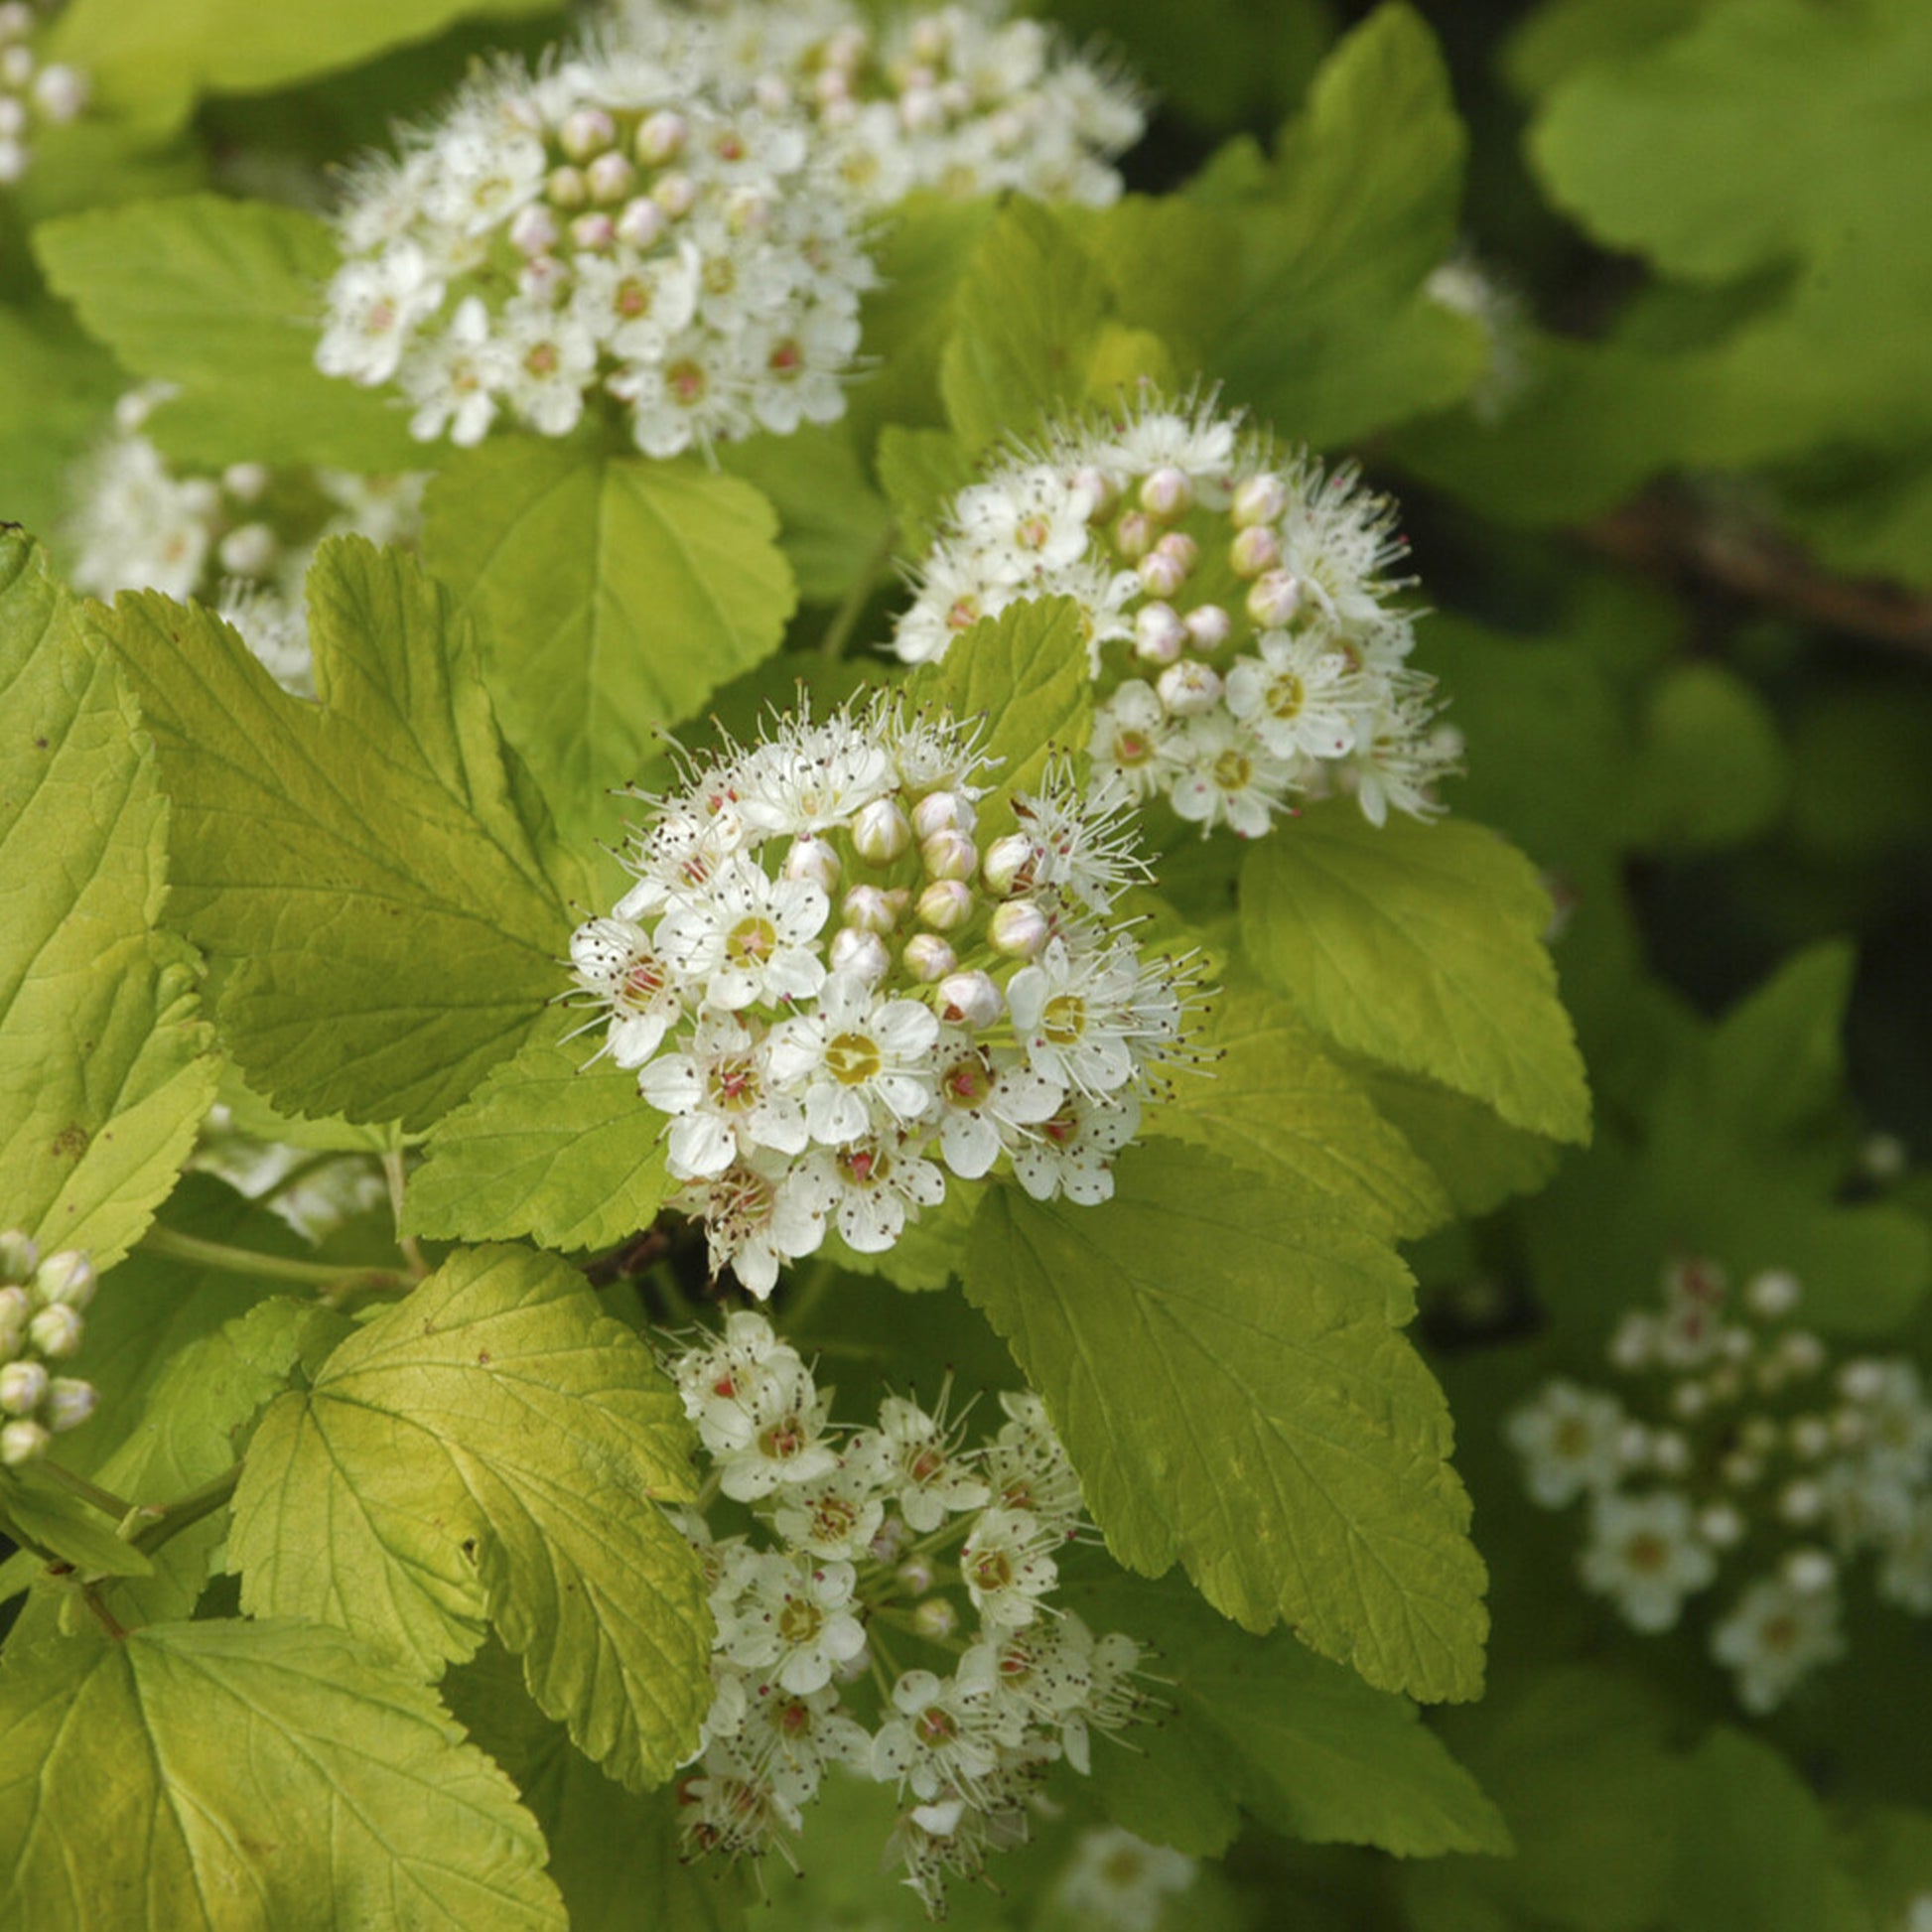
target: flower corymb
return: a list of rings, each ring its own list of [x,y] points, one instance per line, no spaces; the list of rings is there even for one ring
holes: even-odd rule
[[[971,624],[1024,599],[1065,594],[1082,608],[1098,699],[1091,750],[1097,773],[1114,775],[1138,799],[1164,798],[1182,821],[1257,837],[1298,800],[1349,792],[1377,825],[1391,809],[1427,817],[1441,810],[1433,786],[1455,766],[1459,741],[1437,724],[1433,679],[1410,666],[1414,619],[1393,602],[1404,582],[1387,574],[1405,548],[1393,531],[1394,505],[1361,489],[1351,469],[1329,473],[1208,407],[1152,407],[1052,428],[1038,447],[1014,450],[953,500],[945,530],[920,567],[916,597],[897,624],[893,647],[905,662],[937,660]]]
[[[857,1252],[884,1251],[956,1180],[979,1180],[1005,1163],[1033,1195],[1098,1202],[1113,1191],[1108,1158],[1136,1133],[1142,1096],[1162,1063],[1180,1052],[1190,974],[1185,962],[1144,957],[1115,903],[1137,867],[1108,803],[1057,777],[1038,795],[991,790],[969,734],[950,720],[883,699],[862,710],[776,720],[762,740],[691,767],[679,791],[654,798],[626,853],[636,883],[608,915],[583,923],[572,938],[574,976],[615,1062],[636,1070],[641,1098],[667,1117],[667,1168],[709,1230],[713,1259],[762,1297],[784,1261],[815,1251],[830,1226]],[[999,809],[1014,829],[986,839],[980,820]]]

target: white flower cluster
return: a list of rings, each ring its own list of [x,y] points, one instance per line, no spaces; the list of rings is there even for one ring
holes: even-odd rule
[[[893,648],[908,663],[939,659],[960,632],[1018,600],[1065,594],[1082,609],[1099,695],[1091,750],[1097,774],[1115,773],[1137,798],[1165,797],[1183,821],[1258,837],[1297,799],[1349,790],[1376,825],[1391,807],[1423,817],[1438,811],[1431,786],[1455,765],[1460,742],[1435,725],[1434,681],[1406,663],[1414,642],[1412,618],[1390,603],[1403,584],[1385,574],[1405,548],[1392,531],[1394,505],[1359,488],[1352,469],[1329,475],[1306,455],[1292,457],[1209,406],[1147,406],[1122,417],[1056,426],[1039,450],[1015,450],[953,501],[945,531],[919,570],[916,600],[897,623]]]
[[[1063,47],[1051,28],[1034,19],[1014,19],[1001,0],[878,14],[852,0],[790,0],[782,7],[747,0],[690,10],[662,0],[618,0],[622,28],[648,50],[677,49],[723,79],[733,98],[803,107],[813,116],[847,190],[866,208],[884,208],[920,190],[964,199],[1016,191],[1041,201],[1107,206],[1118,198],[1123,184],[1110,161],[1142,138],[1146,121],[1138,88]]]
[[[93,1298],[97,1278],[87,1254],[73,1249],[41,1257],[35,1244],[23,1231],[0,1232],[0,1464],[15,1468],[45,1453],[52,1435],[79,1426],[94,1412],[97,1394],[88,1382],[51,1375],[47,1363],[68,1359],[79,1348],[84,1329],[83,1312]]]
[[[345,260],[331,284],[317,365],[369,387],[398,381],[413,406],[412,435],[478,443],[500,414],[549,437],[568,434],[600,390],[625,407],[636,447],[657,458],[765,430],[782,434],[844,413],[843,379],[859,343],[859,300],[874,274],[811,123],[800,111],[751,101],[726,107],[690,73],[616,45],[584,47],[535,73],[507,62],[470,83],[439,121],[409,139],[399,160],[369,163],[353,181],[338,225]]]
[[[69,124],[85,109],[90,91],[86,76],[70,66],[41,63],[32,44],[38,25],[34,8],[24,0],[5,0],[0,6],[0,187],[21,182],[33,161],[31,138],[38,127]]]
[[[698,1511],[680,1519],[704,1561],[717,1627],[712,1668],[716,1690],[695,1768],[679,1787],[688,1852],[785,1856],[830,1764],[897,1788],[905,1804],[888,1848],[935,1917],[949,1876],[979,1877],[989,1852],[1026,1841],[1029,1805],[1055,1761],[1088,1772],[1092,1731],[1112,1732],[1146,1713],[1153,1701],[1139,1683],[1140,1647],[1123,1634],[1096,1637],[1076,1615],[1045,1600],[1058,1583],[1055,1554],[1082,1529],[1079,1483],[1036,1397],[1003,1394],[1004,1423],[992,1441],[966,1449],[961,1421],[902,1397],[882,1400],[875,1426],[842,1433],[829,1422],[832,1395],[759,1313],[740,1312],[666,1361],[713,1467],[702,1493],[750,1505],[753,1532],[718,1537]],[[948,1667],[900,1669],[896,1652],[902,1642]]]
[[[1818,1335],[1789,1321],[1801,1297],[1797,1281],[1781,1271],[1756,1275],[1733,1300],[1722,1269],[1698,1259],[1666,1271],[1663,1310],[1628,1312],[1609,1344],[1608,1360],[1642,1399],[1631,1408],[1615,1396],[1554,1379],[1506,1424],[1533,1499],[1551,1509],[1587,1497],[1591,1532],[1579,1569],[1587,1587],[1610,1598],[1633,1628],[1659,1632],[1677,1623],[1685,1597],[1715,1585],[1725,1560],[1757,1572],[1711,1633],[1711,1655],[1732,1672],[1739,1703],[1755,1714],[1774,1710],[1814,1667],[1841,1656],[1840,1571],[1861,1554],[1874,1557],[1877,1594],[1917,1614],[1932,1614],[1932,1412],[1914,1366],[1902,1358],[1855,1358],[1832,1371],[1828,1348]]]
[[[1112,1193],[1111,1157],[1139,1131],[1140,1096],[1162,1063],[1181,1053],[1190,965],[1142,955],[1114,901],[1140,868],[1110,806],[1058,777],[1039,796],[990,792],[973,781],[986,761],[957,723],[885,696],[862,709],[775,719],[762,739],[688,769],[682,789],[656,798],[624,856],[637,881],[612,912],[578,927],[570,946],[577,985],[605,1027],[605,1052],[637,1075],[641,1097],[668,1118],[667,1168],[683,1188],[674,1203],[704,1218],[715,1268],[729,1265],[753,1294],[769,1295],[781,1263],[815,1251],[831,1226],[854,1251],[882,1252],[947,1191],[947,1174],[977,1181],[1005,1162],[1032,1195],[1097,1203]],[[1016,829],[981,844],[981,804],[1010,809]]]
[[[1158,1932],[1173,1901],[1191,1889],[1198,1875],[1198,1861],[1117,1827],[1101,1827],[1082,1832],[1071,1861],[1053,1889],[1060,1903],[1077,1924],[1113,1932]]]
[[[384,544],[413,544],[419,534],[424,474],[370,477],[327,469],[273,469],[252,461],[232,464],[217,475],[179,473],[142,431],[153,409],[173,392],[164,384],[149,384],[124,394],[116,404],[114,430],[76,467],[70,487],[71,583],[86,594],[107,599],[122,590],[151,589],[180,600],[195,598],[220,611],[283,686],[304,696],[315,695],[302,585],[317,545],[328,536],[354,533]]]

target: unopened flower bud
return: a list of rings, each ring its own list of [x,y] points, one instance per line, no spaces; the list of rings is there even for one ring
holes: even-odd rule
[[[16,1360],[0,1368],[0,1412],[13,1417],[28,1417],[39,1409],[49,1390],[51,1380],[48,1370],[40,1361]]]
[[[987,888],[997,896],[1004,897],[1018,887],[1025,889],[1031,884],[1030,871],[1035,860],[1035,845],[1030,837],[1015,833],[998,838],[987,851],[982,868],[982,876]]]
[[[1115,527],[1114,537],[1117,550],[1128,563],[1136,563],[1153,549],[1160,532],[1154,520],[1143,511],[1131,510],[1121,516]]]
[[[1653,1433],[1650,1444],[1650,1461],[1659,1472],[1668,1475],[1680,1475],[1687,1472],[1691,1463],[1690,1447],[1681,1433],[1670,1430],[1658,1430]]]
[[[1004,1013],[1004,1001],[997,983],[984,971],[973,970],[946,976],[937,987],[938,1017],[950,1024],[979,1029],[993,1025]]]
[[[1174,557],[1158,548],[1141,559],[1137,569],[1141,582],[1151,596],[1164,599],[1173,597],[1182,588],[1188,574],[1186,568]]]
[[[1796,1277],[1788,1271],[1770,1270],[1755,1276],[1746,1286],[1744,1293],[1747,1305],[1753,1312],[1765,1319],[1776,1319],[1790,1312],[1795,1307],[1800,1297],[1800,1285]]]
[[[1832,1446],[1832,1433],[1830,1425],[1823,1417],[1812,1415],[1796,1418],[1789,1426],[1789,1441],[1793,1454],[1803,1460],[1815,1460],[1828,1453]]]
[[[41,1309],[28,1322],[28,1339],[37,1352],[48,1359],[60,1359],[71,1354],[79,1347],[84,1325],[80,1313],[72,1308],[58,1304]]]
[[[0,1464],[10,1467],[19,1467],[39,1457],[45,1450],[51,1438],[48,1430],[33,1420],[12,1421],[0,1428]]]
[[[904,812],[894,798],[883,798],[870,801],[855,816],[852,829],[853,844],[859,856],[871,866],[888,867],[903,856],[912,843],[912,828]]]
[[[590,196],[583,174],[574,167],[566,165],[552,169],[546,181],[545,192],[547,200],[557,208],[565,210],[583,207]]]
[[[935,1579],[931,1563],[923,1557],[914,1556],[907,1559],[899,1565],[894,1579],[900,1588],[913,1596],[922,1596],[932,1589]]]
[[[1832,1558],[1823,1550],[1813,1547],[1803,1547],[1788,1552],[1780,1567],[1784,1581],[1793,1589],[1803,1594],[1816,1594],[1830,1588],[1837,1580],[1837,1568]]]
[[[617,218],[616,230],[620,239],[628,245],[641,251],[651,248],[663,234],[666,224],[666,215],[656,202],[648,197],[637,197],[626,203]]]
[[[1157,692],[1166,710],[1174,717],[1197,716],[1211,710],[1220,702],[1223,687],[1221,678],[1211,667],[1194,660],[1183,660],[1165,669],[1157,683]]]
[[[1823,1512],[1825,1501],[1820,1485],[1807,1479],[1800,1479],[1787,1484],[1778,1497],[1777,1505],[1779,1514],[1788,1524],[1801,1525],[1815,1522]]]
[[[565,117],[558,134],[559,144],[570,159],[577,162],[584,162],[610,148],[617,132],[615,121],[609,111],[593,106],[576,109]]]
[[[271,474],[266,465],[245,461],[228,466],[221,474],[221,487],[230,498],[239,503],[252,503],[265,492],[271,483]]]
[[[1008,957],[1031,959],[1042,950],[1050,936],[1050,925],[1046,916],[1032,898],[1010,899],[996,908],[989,923],[988,940],[994,950]]]
[[[1145,662],[1158,665],[1173,665],[1178,660],[1186,644],[1187,634],[1184,624],[1171,606],[1163,602],[1150,602],[1141,608],[1135,619],[1136,632],[1135,655]]]
[[[64,1250],[46,1258],[35,1273],[32,1287],[35,1298],[43,1305],[64,1305],[78,1311],[86,1310],[93,1299],[97,1283],[96,1273],[87,1254],[78,1250]]]
[[[90,90],[87,77],[76,69],[64,64],[52,64],[41,69],[34,81],[33,92],[36,104],[47,119],[57,124],[64,124],[75,118],[86,105]]]
[[[879,935],[855,927],[843,927],[833,935],[829,950],[829,960],[832,971],[850,973],[870,984],[877,984],[891,970],[891,955],[884,941]]]
[[[580,249],[596,252],[608,251],[615,243],[615,223],[608,213],[597,211],[576,216],[569,225],[572,242]]]
[[[32,1311],[32,1306],[27,1291],[14,1284],[0,1289],[0,1359],[10,1358],[19,1353],[24,1341],[26,1326]]]
[[[973,916],[976,900],[971,886],[961,879],[940,879],[932,882],[920,893],[916,904],[917,916],[922,924],[941,932],[958,930]]]
[[[945,1598],[934,1596],[921,1601],[912,1612],[912,1622],[915,1632],[929,1641],[942,1642],[952,1636],[958,1625],[958,1614],[952,1603]]]
[[[274,531],[264,522],[254,521],[237,526],[223,536],[217,548],[218,559],[223,569],[233,575],[245,577],[265,577],[273,567],[280,547]]]
[[[24,1286],[32,1279],[39,1265],[39,1251],[34,1241],[24,1231],[8,1230],[0,1233],[0,1284],[13,1284]]]
[[[842,866],[836,850],[828,841],[815,835],[803,835],[794,840],[781,865],[782,876],[788,880],[815,884],[829,896],[836,890],[842,873]]]
[[[683,152],[689,137],[689,126],[684,117],[672,110],[660,109],[645,116],[636,130],[634,151],[638,161],[650,167],[661,167]]]
[[[97,1392],[91,1383],[71,1378],[54,1378],[50,1383],[44,1420],[50,1431],[59,1434],[79,1426],[90,1418],[97,1406]]]
[[[1704,1386],[1696,1380],[1686,1379],[1671,1392],[1670,1403],[1672,1413],[1682,1420],[1691,1421],[1702,1415],[1708,1405],[1708,1395]]]
[[[612,150],[599,154],[586,170],[586,182],[589,193],[595,202],[608,204],[624,200],[629,196],[637,179],[633,164],[621,154]]]
[[[1732,1505],[1721,1502],[1710,1505],[1701,1512],[1697,1520],[1699,1533],[1705,1542],[1720,1550],[1729,1549],[1741,1541],[1746,1529],[1742,1514]]]
[[[1840,1391],[1848,1400],[1858,1403],[1869,1403],[1878,1399],[1884,1391],[1886,1378],[1882,1364],[1872,1359],[1861,1359],[1845,1365],[1838,1378]]]
[[[873,886],[862,885],[849,890],[841,903],[841,914],[845,926],[873,933],[890,934],[897,924],[898,910],[888,894]]]
[[[1719,1466],[1720,1477],[1730,1487],[1742,1489],[1754,1485],[1764,1472],[1760,1459],[1738,1449],[1725,1456]]]
[[[1230,508],[1231,521],[1241,530],[1279,521],[1288,508],[1288,491],[1283,480],[1274,474],[1262,474],[1245,480],[1234,491]]]
[[[921,864],[928,877],[935,880],[970,880],[978,869],[979,855],[973,840],[961,830],[946,829],[936,832],[924,839],[920,849]]]
[[[1185,615],[1183,621],[1190,647],[1204,655],[1212,654],[1226,642],[1231,630],[1231,620],[1226,610],[1218,604],[1200,605]]]
[[[1274,531],[1266,526],[1254,526],[1241,531],[1230,547],[1229,559],[1231,568],[1237,576],[1245,580],[1257,579],[1280,564],[1282,555],[1280,543]]]
[[[1252,587],[1245,602],[1248,615],[1258,624],[1271,627],[1288,623],[1303,608],[1303,590],[1299,579],[1284,570],[1269,570]]]
[[[1779,1358],[1791,1374],[1802,1377],[1815,1374],[1824,1366],[1827,1356],[1823,1341],[1810,1330],[1793,1330],[1784,1335],[1779,1344]]]
[[[904,966],[913,979],[922,984],[937,982],[954,973],[957,966],[957,957],[952,947],[935,932],[918,932],[906,941],[901,955]]]
[[[942,790],[929,793],[914,805],[911,821],[917,836],[923,841],[943,831],[955,831],[970,835],[976,827],[977,813],[972,801],[960,793]]]
[[[1194,500],[1193,484],[1187,475],[1176,467],[1168,465],[1157,468],[1143,480],[1138,493],[1141,506],[1155,517],[1168,521],[1184,514]]]
[[[658,179],[651,189],[652,198],[667,216],[674,220],[679,219],[688,213],[695,203],[697,193],[695,184],[688,175],[679,172],[666,174]]]
[[[896,1563],[911,1538],[909,1527],[900,1516],[895,1514],[888,1517],[869,1545],[868,1554],[874,1562],[884,1565]]]

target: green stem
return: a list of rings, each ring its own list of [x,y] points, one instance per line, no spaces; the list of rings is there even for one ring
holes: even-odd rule
[[[43,1457],[38,1464],[38,1470],[59,1486],[120,1522],[126,1518],[136,1505],[78,1475],[50,1458]]]
[[[99,1594],[97,1585],[90,1584],[82,1587],[79,1593],[84,1604],[105,1632],[111,1641],[118,1643],[125,1642],[129,1633],[108,1609]]]
[[[868,558],[824,633],[819,647],[821,656],[829,662],[840,658],[895,555],[899,533],[896,519],[889,519],[874,550]]]
[[[407,1261],[411,1277],[416,1281],[425,1278],[431,1271],[415,1237],[401,1233],[405,1198],[406,1166],[405,1153],[400,1149],[391,1149],[382,1155],[381,1162],[390,1199],[398,1246]]]
[[[405,1289],[414,1287],[414,1278],[405,1271],[373,1268],[345,1268],[340,1265],[287,1258],[189,1235],[158,1224],[151,1227],[138,1245],[146,1251],[229,1273],[324,1288],[350,1286]]]
[[[171,1504],[159,1506],[159,1517],[129,1539],[133,1547],[146,1555],[225,1505],[233,1494],[243,1468],[242,1462],[236,1462],[218,1476]]]

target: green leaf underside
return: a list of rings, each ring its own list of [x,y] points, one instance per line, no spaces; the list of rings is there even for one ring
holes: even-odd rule
[[[1155,1649],[1150,1667],[1174,1715],[1155,1729],[1133,1733],[1134,1752],[1104,1750],[1094,1764],[1111,1817],[1144,1836],[1206,1857],[1223,1851],[1238,1827],[1237,1807],[1277,1832],[1308,1842],[1373,1845],[1402,1857],[1429,1858],[1449,1853],[1507,1853],[1511,1839],[1500,1814],[1405,1698],[1371,1688],[1344,1667],[1313,1655],[1283,1631],[1261,1639],[1226,1624],[1188,1591],[1119,1580],[1065,1591],[1067,1601],[1096,1629],[1123,1629]],[[1194,1841],[1180,1844],[1173,1825],[1193,1817]]]
[[[601,1042],[602,1027],[567,1040],[583,1016],[559,1012],[547,1018],[518,1053],[495,1068],[466,1104],[441,1122],[429,1140],[429,1161],[410,1178],[406,1207],[407,1227],[415,1234],[475,1241],[528,1236],[553,1249],[574,1250],[606,1247],[649,1225],[673,1184],[664,1167],[663,1120],[638,1094],[636,1075],[602,1059],[588,1065]]]
[[[410,560],[349,538],[326,543],[308,581],[320,707],[281,693],[232,631],[207,613],[144,593],[97,617],[131,672],[172,802],[173,914],[202,947],[234,966],[220,997],[222,1036],[254,1085],[290,1111],[427,1127],[521,1043],[562,982],[561,956],[570,922],[564,903],[579,876],[556,855],[542,808],[499,739],[465,636],[442,594]]]
[[[1256,1632],[1286,1618],[1309,1646],[1351,1665],[1372,1685],[1432,1700],[1473,1697],[1480,1688],[1484,1569],[1466,1536],[1469,1502],[1448,1461],[1452,1432],[1443,1395],[1409,1342],[1389,1325],[1412,1311],[1407,1272],[1392,1252],[1339,1218],[1320,1196],[1278,1175],[1260,1198],[1251,1179],[1201,1150],[1159,1145],[1131,1150],[1119,1162],[1117,1198],[1100,1208],[1035,1203],[1008,1188],[989,1195],[971,1233],[965,1273],[967,1295],[992,1320],[1054,1418],[1112,1553],[1129,1569],[1156,1576],[1179,1560],[1210,1604]]]
[[[1147,1130],[1199,1145],[1258,1174],[1288,1173],[1309,1183],[1371,1234],[1416,1238],[1450,1218],[1450,1206],[1442,1185],[1397,1129],[1381,1116],[1361,1082],[1324,1053],[1317,1037],[1287,1003],[1259,986],[1238,982],[1221,987],[1189,1037],[1190,1045],[1215,1056],[1208,1065],[1176,1073],[1174,1102],[1149,1111]]]
[[[206,1052],[210,1030],[198,1019],[194,968],[185,947],[153,928],[164,897],[166,805],[131,737],[135,716],[110,656],[82,638],[72,603],[48,575],[43,555],[21,535],[0,529],[0,1225],[23,1226],[49,1247],[84,1246],[104,1270],[133,1243],[171,1187],[214,1091],[216,1064]]]
[[[285,1395],[261,1419],[235,1500],[228,1562],[242,1574],[242,1605],[250,1614],[307,1616],[339,1623],[425,1676],[477,1651],[486,1618],[523,1662],[531,1693],[612,1775],[634,1787],[664,1778],[689,1751],[709,1696],[710,1621],[696,1559],[656,1505],[693,1494],[682,1410],[641,1341],[603,1312],[582,1277],[554,1259],[507,1247],[461,1252],[412,1294],[336,1349],[307,1391]]]
[[[535,769],[566,832],[613,834],[616,824],[607,789],[632,781],[656,749],[656,732],[696,714],[712,692],[777,649],[797,597],[790,568],[776,544],[778,520],[768,500],[748,482],[708,471],[695,459],[669,463],[515,437],[490,443],[453,463],[427,492],[424,555],[474,621],[506,732]]]
[[[40,225],[35,249],[52,287],[75,306],[84,324],[135,375],[179,384],[182,394],[156,410],[146,432],[172,456],[218,469],[241,458],[270,464],[319,463],[371,472],[405,470],[422,459],[392,394],[323,375],[314,365],[324,291],[339,262],[337,243],[325,221],[291,207],[200,195],[81,212]]]
[[[1540,936],[1550,920],[1549,900],[1530,862],[1488,829],[1452,820],[1427,825],[1400,815],[1377,829],[1347,800],[1315,808],[1254,847],[1242,869],[1242,930],[1249,961],[1320,1032],[1346,1050],[1428,1078],[1488,1104],[1509,1124],[1553,1139],[1583,1142],[1588,1134],[1588,1094],[1571,1024],[1557,997],[1555,970]]]
[[[543,1869],[543,1841],[506,1776],[471,1744],[430,1692],[338,1631],[290,1622],[211,1621],[150,1625],[113,1644],[91,1633],[8,1650],[0,1667],[0,1839],[11,1848],[0,1918],[44,1932],[563,1932],[564,1909]]]

